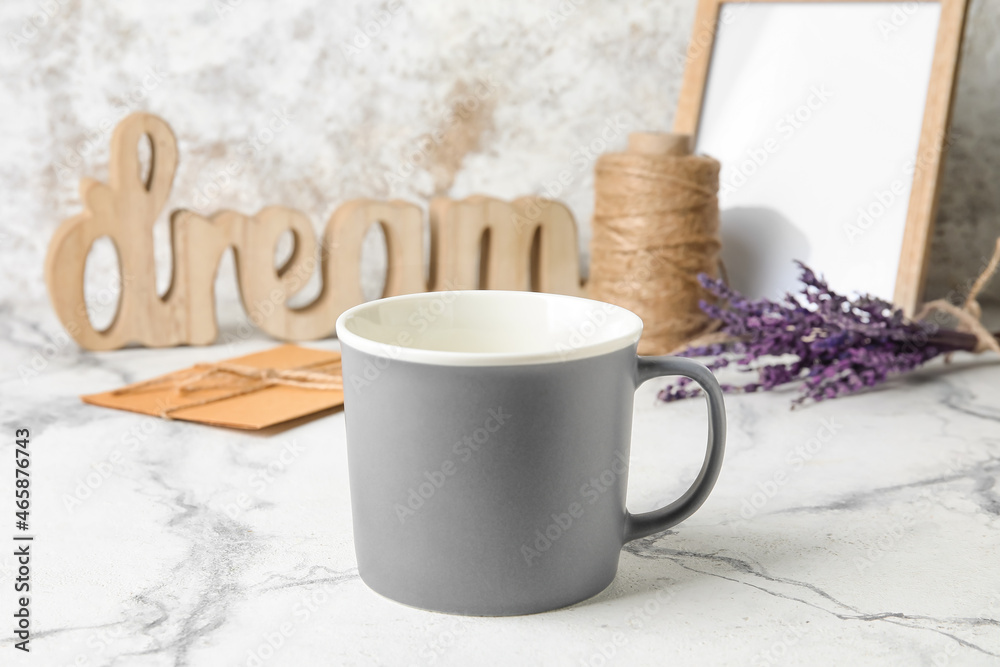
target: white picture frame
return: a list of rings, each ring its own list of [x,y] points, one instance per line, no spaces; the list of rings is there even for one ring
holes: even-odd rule
[[[724,261],[733,286],[751,296],[776,297],[795,286],[796,269],[790,260],[801,259],[829,280],[832,289],[847,293],[868,293],[890,300],[911,314],[921,300],[959,58],[967,0],[925,0],[918,2],[799,0],[700,0],[673,131],[695,137],[695,150],[721,160],[720,197]]]

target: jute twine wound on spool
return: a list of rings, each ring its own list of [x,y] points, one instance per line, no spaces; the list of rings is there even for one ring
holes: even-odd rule
[[[698,306],[705,293],[697,279],[699,272],[717,276],[720,245],[718,201],[719,163],[712,158],[692,155],[690,136],[659,133],[631,133],[627,152],[601,155],[595,167],[595,197],[588,290],[591,298],[619,305],[635,312],[644,322],[644,332],[638,348],[641,354],[665,354],[705,331],[711,322]]]

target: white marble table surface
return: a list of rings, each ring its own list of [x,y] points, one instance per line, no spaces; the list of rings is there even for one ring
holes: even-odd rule
[[[143,417],[85,405],[77,397],[189,365],[267,348],[274,342],[257,338],[212,347],[86,353],[57,336],[58,328],[44,304],[4,305],[0,326],[4,438],[0,439],[0,499],[9,504],[15,427],[32,429],[34,485],[34,637],[30,656],[12,649],[8,619],[0,646],[0,664],[77,666],[256,665],[967,665],[1000,663],[1000,363],[965,355],[948,368],[938,365],[881,391],[789,412],[790,393],[730,398],[729,446],[717,491],[697,514],[668,534],[634,543],[622,552],[618,579],[597,598],[564,610],[522,618],[467,618],[416,611],[370,592],[358,577],[354,558],[342,412],[263,435]],[[655,402],[655,380],[638,393],[629,498],[632,511],[649,509],[677,495],[693,476],[702,455],[705,426],[702,401],[666,405]],[[12,610],[13,550],[1,548],[3,618]]]

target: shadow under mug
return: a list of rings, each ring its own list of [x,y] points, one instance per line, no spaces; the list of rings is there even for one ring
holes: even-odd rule
[[[723,460],[726,422],[722,393],[711,371],[688,359],[635,355],[643,323],[633,312],[608,304],[574,297],[529,292],[457,291],[408,295],[372,301],[346,311],[336,323],[342,350],[348,456],[355,543],[360,576],[371,589],[393,600],[424,609],[470,615],[509,615],[535,613],[570,605],[597,594],[613,582],[624,543],[677,525],[700,507],[713,488]],[[655,511],[631,515],[625,505],[634,390],[647,379],[667,375],[685,375],[700,384],[709,399],[708,451],[696,481],[677,501]]]

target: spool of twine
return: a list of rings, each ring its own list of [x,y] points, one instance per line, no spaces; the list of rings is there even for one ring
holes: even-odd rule
[[[719,163],[712,158],[692,155],[691,136],[660,133],[631,133],[626,152],[601,155],[595,167],[595,198],[588,289],[591,298],[619,305],[635,312],[644,322],[644,332],[638,348],[641,354],[665,354],[705,331],[711,322],[698,306],[705,294],[697,278],[699,272],[717,276],[720,245],[718,201]]]

